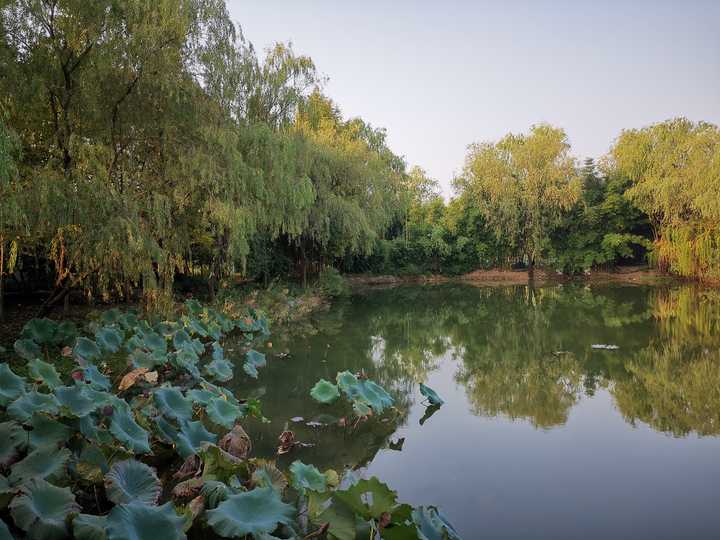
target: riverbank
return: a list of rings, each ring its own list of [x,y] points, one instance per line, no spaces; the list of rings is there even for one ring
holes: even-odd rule
[[[479,285],[494,285],[525,284],[530,283],[527,270],[489,269],[476,271],[456,276],[449,276],[440,274],[420,275],[370,275],[358,274],[345,276],[349,284],[354,287],[365,286],[384,286],[407,283],[429,283],[464,282]],[[594,271],[587,274],[570,276],[540,269],[535,271],[533,281],[537,284],[572,282],[581,282],[600,283],[607,282],[637,284],[653,284],[683,279],[645,266],[627,266],[608,271]]]

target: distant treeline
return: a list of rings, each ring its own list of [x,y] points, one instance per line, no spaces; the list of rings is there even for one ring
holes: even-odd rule
[[[599,163],[576,164],[563,131],[547,125],[534,126],[528,135],[509,135],[498,142],[471,145],[462,173],[455,179],[456,197],[446,204],[438,193],[437,183],[390,151],[383,131],[358,118],[346,119],[323,91],[323,80],[311,59],[295,53],[290,45],[278,43],[259,55],[231,20],[223,0],[97,0],[92,2],[0,0],[0,306],[4,291],[49,291],[48,306],[79,290],[96,297],[143,298],[151,304],[168,298],[179,276],[203,279],[213,294],[223,279],[236,272],[257,280],[289,275],[303,280],[325,268],[389,273],[464,272],[480,267],[536,264],[571,273],[649,256],[660,266],[687,276],[720,277],[719,133],[717,127],[681,119],[622,133],[609,154]]]

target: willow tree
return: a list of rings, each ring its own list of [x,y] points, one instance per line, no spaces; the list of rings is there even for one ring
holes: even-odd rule
[[[549,240],[549,234],[561,217],[578,199],[580,192],[580,185],[574,161],[570,154],[570,146],[564,130],[544,124],[532,126],[529,134],[507,135],[495,144],[489,142],[470,145],[469,150],[461,176],[456,181],[456,187],[462,194],[466,194],[480,209],[499,240],[509,240],[517,255],[527,260],[531,278],[536,263],[542,262],[543,253]]]
[[[626,194],[640,209],[647,213],[655,230],[655,247],[654,254],[659,265],[685,276],[720,279],[720,155],[720,131],[717,126],[703,122],[695,123],[683,118],[678,118],[640,129],[623,131],[610,152],[611,165],[619,173],[630,179],[632,186]]]

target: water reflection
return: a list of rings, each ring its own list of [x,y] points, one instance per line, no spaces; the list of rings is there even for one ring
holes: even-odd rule
[[[274,420],[271,425],[255,427],[260,448],[270,453],[283,423],[295,415],[310,420],[323,413],[334,419],[345,414],[341,407],[324,407],[309,400],[308,391],[320,377],[331,379],[342,369],[363,370],[397,397],[397,415],[384,423],[370,422],[351,435],[345,430],[298,427],[300,435],[319,444],[311,456],[327,466],[353,466],[369,462],[380,448],[386,447],[394,431],[406,422],[409,409],[420,399],[415,386],[438,370],[452,369],[455,383],[464,391],[472,415],[525,421],[538,428],[551,429],[565,424],[573,408],[602,388],[609,391],[617,408],[629,424],[642,422],[657,430],[679,436],[690,434],[717,435],[720,430],[720,293],[691,287],[595,287],[571,285],[531,289],[525,286],[489,288],[450,285],[427,287],[403,287],[367,291],[321,315],[299,335],[277,336],[274,350],[289,350],[288,359],[274,359],[269,349],[270,363],[260,379],[267,388],[263,401],[265,414]],[[620,347],[616,351],[592,350],[594,343],[609,343]],[[251,391],[239,383],[239,391]]]

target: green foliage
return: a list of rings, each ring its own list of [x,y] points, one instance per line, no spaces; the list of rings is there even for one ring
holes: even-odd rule
[[[107,540],[132,540],[152,537],[162,531],[162,537],[171,540],[184,540],[186,536],[183,529],[184,519],[176,514],[172,503],[167,503],[161,506],[152,506],[137,502],[118,505],[113,508],[107,518]]]
[[[317,468],[312,465],[307,465],[296,459],[291,465],[289,469],[291,477],[291,484],[299,493],[304,495],[307,489],[315,492],[322,493],[327,489],[327,478]]]
[[[81,510],[69,488],[59,488],[41,479],[31,479],[22,487],[20,495],[16,496],[10,504],[10,513],[16,525],[23,530],[28,533],[28,538],[35,540],[48,540],[56,538],[63,538],[67,536],[67,517]]]
[[[269,488],[257,488],[245,493],[231,495],[216,508],[206,513],[208,523],[216,533],[225,538],[240,537],[247,534],[259,535],[273,532],[279,524],[289,524],[293,518],[296,512],[295,508],[287,504],[283,503],[276,491]]]
[[[318,402],[326,404],[334,402],[339,396],[339,391],[337,386],[324,379],[320,379],[313,387],[310,392],[310,395]]]
[[[154,470],[145,464],[136,460],[132,459],[114,463],[105,477],[105,486],[108,499],[116,504],[125,504],[136,502],[148,505],[156,504],[161,493],[161,484]]]

